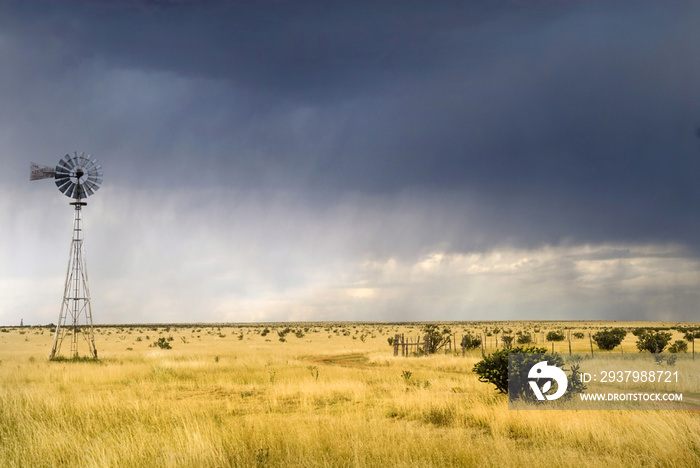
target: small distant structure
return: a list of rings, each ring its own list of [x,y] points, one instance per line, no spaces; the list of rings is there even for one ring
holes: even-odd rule
[[[103,173],[101,165],[88,154],[74,152],[63,157],[55,167],[44,166],[34,163],[30,164],[30,180],[55,179],[55,184],[62,193],[74,200],[69,204],[74,206],[73,234],[61,308],[58,322],[56,326],[53,344],[49,360],[53,360],[59,352],[63,339],[70,335],[71,348],[71,358],[77,358],[79,335],[87,341],[89,356],[98,359],[94,340],[93,321],[83,243],[83,232],[81,210],[87,204],[84,200],[98,190],[102,182]]]
[[[21,319],[20,322],[20,327],[23,327],[24,326],[23,321],[23,319]]]

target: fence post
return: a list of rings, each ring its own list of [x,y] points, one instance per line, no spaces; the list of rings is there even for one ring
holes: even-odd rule
[[[399,342],[400,336],[399,334],[395,334],[393,343],[394,351],[394,356],[398,356]]]
[[[589,338],[591,353],[591,357],[594,357],[593,345],[592,342],[591,334],[589,331],[588,336],[589,334]]]
[[[431,350],[430,349],[430,338],[428,334],[426,334],[423,339],[424,339],[423,350],[425,355],[429,355]]]
[[[570,357],[572,355],[571,340],[571,332],[572,331],[568,330],[568,344]]]

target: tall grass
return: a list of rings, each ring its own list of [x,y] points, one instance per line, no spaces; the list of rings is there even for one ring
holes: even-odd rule
[[[467,355],[439,354],[428,357],[394,358],[385,338],[397,330],[417,335],[419,325],[318,324],[307,329],[301,339],[289,332],[286,342],[277,341],[277,332],[262,336],[263,326],[221,328],[201,326],[180,330],[136,328],[120,332],[107,328],[98,328],[96,339],[101,358],[98,362],[46,362],[52,336],[14,328],[0,335],[0,466],[148,467],[302,466],[306,467],[421,466],[602,466],[700,466],[700,414],[681,411],[508,411],[505,397],[479,381],[470,370],[481,356],[478,350]],[[172,341],[171,351],[148,347],[157,337],[180,333],[188,339]],[[588,340],[578,340],[573,351],[586,351]],[[351,337],[366,334],[365,342]]]

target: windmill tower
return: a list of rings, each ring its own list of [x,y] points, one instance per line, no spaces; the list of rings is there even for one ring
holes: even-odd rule
[[[70,336],[70,358],[78,358],[78,344],[81,338],[87,342],[89,356],[96,359],[97,355],[94,340],[94,332],[84,248],[81,210],[87,203],[83,200],[97,191],[102,183],[102,167],[89,154],[73,152],[73,155],[65,155],[55,168],[31,163],[30,170],[30,180],[53,178],[60,191],[73,200],[70,205],[74,206],[74,214],[73,233],[70,246],[70,252],[60,313],[49,360],[53,360],[59,352],[65,338]]]

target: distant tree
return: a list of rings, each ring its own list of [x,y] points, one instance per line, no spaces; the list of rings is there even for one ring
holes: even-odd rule
[[[672,334],[669,332],[647,330],[639,335],[636,345],[640,352],[647,351],[651,353],[661,353],[672,338]]]
[[[501,340],[503,344],[504,348],[511,348],[514,338],[512,335],[504,334],[501,336]]]
[[[522,345],[531,343],[532,339],[531,335],[528,333],[519,332],[517,338],[516,337],[517,344],[518,344]]]
[[[451,331],[449,328],[445,328],[441,331],[437,324],[428,324],[423,327],[423,331],[427,337],[426,344],[427,351],[432,354],[449,342],[451,335]]]
[[[153,343],[153,347],[158,347],[162,349],[171,349],[171,346],[169,342],[164,337],[160,337],[158,340]]]
[[[684,339],[689,342],[693,341],[696,338],[700,338],[700,331],[691,330],[684,333]]]
[[[547,341],[562,341],[566,338],[565,337],[564,333],[561,331],[551,331],[547,333],[546,338]]]
[[[596,342],[597,346],[602,350],[612,350],[617,346],[621,344],[627,333],[624,329],[620,328],[615,328],[608,330],[603,330],[596,333],[592,336],[592,340]]]
[[[669,348],[669,352],[672,353],[683,353],[687,352],[688,347],[688,343],[686,341],[682,340],[676,340]]]
[[[485,357],[474,366],[473,370],[479,377],[479,381],[493,384],[500,393],[508,394],[508,354],[512,353],[535,354],[542,354],[547,352],[547,348],[529,347],[519,347],[515,348],[498,350],[491,354]],[[537,361],[533,361],[533,366]]]
[[[475,349],[480,347],[482,343],[482,339],[477,336],[473,336],[470,332],[462,337],[461,347],[467,349]]]
[[[496,385],[496,390],[502,393],[509,393],[508,354],[515,353],[525,355],[530,354],[534,356],[521,356],[520,363],[517,367],[521,372],[530,368],[541,360],[546,353],[547,364],[563,368],[564,364],[563,358],[556,354],[547,354],[547,348],[530,346],[531,347],[519,347],[507,349],[500,349],[485,357],[474,366],[473,370],[479,377],[479,381]],[[568,398],[587,389],[579,377],[578,366],[572,366],[571,374],[567,376],[568,382]],[[514,395],[521,397],[525,395],[526,389],[525,383],[527,379],[518,378],[514,376],[516,382],[520,382],[524,386],[514,389]]]

